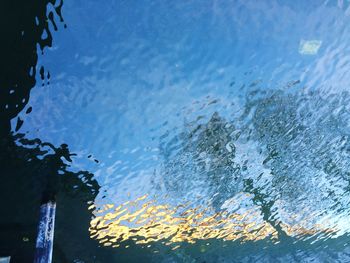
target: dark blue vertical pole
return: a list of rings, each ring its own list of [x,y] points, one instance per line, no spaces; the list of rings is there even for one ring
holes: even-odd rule
[[[50,200],[44,203],[40,206],[40,213],[39,220],[38,233],[36,243],[36,249],[35,254],[34,263],[51,263],[52,261],[53,244],[54,230],[55,217],[56,205],[55,201]]]

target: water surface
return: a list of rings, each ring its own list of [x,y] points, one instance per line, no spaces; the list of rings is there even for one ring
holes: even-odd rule
[[[109,253],[108,262],[137,262],[142,258],[148,262],[349,262],[350,162],[349,89],[350,6],[348,1],[206,1],[149,1],[141,3],[134,1],[66,1],[62,5],[63,23],[55,16],[57,31],[49,24],[53,37],[52,47],[45,47],[37,62],[36,86],[31,90],[29,102],[18,116],[24,123],[16,132],[16,118],[12,122],[12,132],[25,134],[26,139],[39,139],[57,146],[67,144],[74,155],[66,170],[76,174],[83,170],[89,172],[98,185],[98,194],[86,201],[86,212],[91,221],[85,231],[100,249],[94,251],[89,258],[71,248],[75,262],[98,262],[99,253]],[[69,229],[61,229],[62,235],[69,235]]]

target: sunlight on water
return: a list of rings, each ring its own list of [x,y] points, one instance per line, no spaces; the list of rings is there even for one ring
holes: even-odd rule
[[[105,246],[119,247],[122,242],[130,239],[134,240],[137,244],[145,244],[158,241],[163,241],[162,243],[168,245],[175,243],[183,242],[194,243],[198,240],[215,239],[221,239],[224,241],[231,241],[240,240],[240,242],[252,241],[256,241],[267,238],[272,238],[276,243],[278,240],[278,233],[270,224],[264,221],[260,212],[257,206],[250,208],[244,209],[243,213],[230,213],[226,210],[214,213],[207,208],[202,208],[186,209],[186,205],[179,205],[178,207],[172,208],[167,205],[153,205],[157,201],[152,200],[141,204],[138,202],[146,197],[143,197],[134,201],[125,203],[117,207],[113,205],[105,205],[103,209],[99,210],[94,213],[96,217],[91,222],[90,233],[92,238],[96,239]],[[334,235],[340,229],[329,228],[333,226],[327,222],[312,224],[315,218],[311,217],[298,220],[301,216],[297,214],[291,214],[288,216],[298,222],[293,225],[281,222],[282,230],[289,236],[298,236],[298,238],[306,238],[316,234],[322,234],[326,236]],[[230,206],[234,201],[238,206],[243,202],[239,198],[230,201]],[[251,198],[246,193],[244,198]],[[180,246],[174,246],[175,249]]]
[[[179,205],[178,207],[172,208],[167,205],[154,205],[155,201],[151,201],[141,204],[137,201],[124,204],[116,208],[112,205],[107,207],[106,211],[100,209],[95,215],[104,214],[101,216],[97,216],[91,223],[90,233],[92,237],[97,239],[106,246],[110,246],[117,242],[114,246],[118,247],[119,243],[131,239],[135,240],[137,244],[145,244],[157,241],[162,241],[167,244],[182,242],[194,243],[196,240],[216,238],[225,240],[234,240],[241,239],[242,241],[251,240],[259,240],[270,236],[275,237],[276,233],[272,227],[261,219],[258,221],[259,216],[259,211],[255,210],[248,211],[244,214],[229,214],[225,212],[217,213],[210,213],[208,208],[202,208],[186,209],[186,205]]]

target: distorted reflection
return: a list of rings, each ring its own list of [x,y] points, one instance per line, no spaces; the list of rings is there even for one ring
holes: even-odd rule
[[[212,239],[214,238],[226,241],[257,241],[265,238],[269,238],[277,241],[278,237],[277,231],[268,223],[263,220],[258,208],[254,207],[246,210],[244,214],[237,213],[219,212],[214,213],[207,208],[202,208],[186,209],[186,205],[180,205],[173,208],[168,205],[155,205],[156,201],[141,202],[146,196],[134,200],[116,207],[112,204],[106,205],[95,213],[96,217],[91,222],[90,231],[91,237],[97,239],[105,246],[119,247],[121,242],[131,239],[138,244],[145,244],[157,241],[162,241],[167,245],[182,242],[194,243],[198,240]],[[283,230],[290,236],[309,235],[313,235],[319,233],[331,234],[337,231],[337,229],[332,229],[326,224],[316,224],[308,228],[302,225],[308,222],[301,221],[299,224],[293,225],[282,223]],[[295,218],[300,215],[291,215]],[[250,198],[249,193],[245,198]]]
[[[6,113],[0,124],[13,134],[22,133],[26,139],[50,142],[53,146],[66,145],[75,156],[69,164],[68,181],[58,202],[58,217],[56,247],[62,248],[55,262],[280,262],[350,262],[350,171],[350,81],[348,68],[350,64],[350,1],[251,1],[247,0],[209,1],[148,1],[140,5],[137,1],[108,0],[103,5],[98,1],[62,1],[45,0],[37,11],[23,18],[30,27],[23,27],[21,21],[15,23],[15,44],[4,60],[4,96],[0,96],[0,105]],[[14,162],[7,178],[16,183],[21,173],[17,169],[18,162]],[[83,202],[69,196],[88,192],[89,203]],[[49,45],[47,49],[35,55],[37,43]],[[12,8],[11,21],[24,12]],[[17,70],[10,64],[17,65],[21,56],[24,64]],[[46,41],[44,31],[50,29],[52,35]],[[21,152],[19,160],[26,160],[27,156]],[[31,163],[23,165],[31,171]],[[26,3],[21,10],[30,9]],[[40,23],[35,27],[36,16]],[[106,246],[101,249],[98,242]]]
[[[155,241],[168,240],[169,244],[179,242],[186,242],[193,243],[199,239],[203,239],[220,238],[224,240],[234,240],[238,239],[247,240],[259,240],[267,237],[276,235],[274,229],[267,223],[260,219],[259,211],[255,210],[249,211],[242,215],[236,213],[230,214],[226,212],[216,213],[210,213],[209,208],[200,208],[188,209],[184,204],[173,208],[168,205],[156,205],[156,200],[140,203],[144,197],[134,201],[123,204],[117,207],[105,205],[106,210],[99,210],[96,215],[103,214],[91,221],[91,225],[90,232],[93,238],[97,239],[106,246],[114,244],[113,246],[120,246],[114,242],[121,242],[130,239],[135,240],[137,244],[144,244]]]
[[[182,242],[194,243],[198,240],[217,239],[242,242],[269,239],[277,244],[281,238],[292,237],[298,240],[305,240],[311,237],[321,240],[338,237],[349,232],[349,205],[348,173],[346,168],[350,161],[348,149],[350,141],[343,125],[349,117],[347,103],[349,96],[345,92],[341,97],[303,91],[293,94],[278,89],[273,92],[253,91],[247,96],[244,109],[238,118],[228,122],[215,111],[206,123],[200,118],[193,122],[186,123],[183,129],[172,138],[160,143],[160,152],[163,162],[160,166],[154,168],[155,172],[151,185],[161,197],[147,195],[118,204],[112,203],[97,207],[93,206],[95,218],[91,222],[90,235],[106,246],[118,247],[123,241],[132,240],[139,244],[145,244],[161,240],[166,245]],[[298,85],[299,81],[294,81],[288,88]],[[313,116],[317,112],[317,119]]]

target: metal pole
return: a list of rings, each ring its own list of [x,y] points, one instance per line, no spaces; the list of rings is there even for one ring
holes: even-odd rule
[[[51,263],[52,261],[53,243],[55,218],[56,202],[51,200],[44,203],[40,206],[40,213],[38,229],[38,235],[36,241],[36,248],[34,260],[34,263]]]

